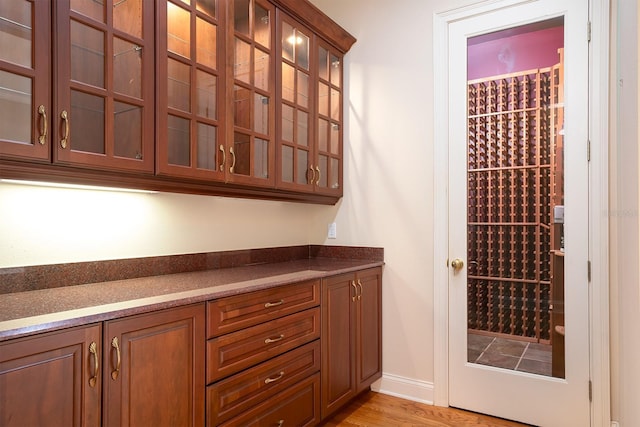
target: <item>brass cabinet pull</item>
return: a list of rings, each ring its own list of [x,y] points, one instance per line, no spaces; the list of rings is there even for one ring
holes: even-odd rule
[[[359,278],[357,281],[357,284],[360,288],[360,292],[358,296],[358,300],[361,300],[361,298],[363,291],[363,286]]]
[[[264,383],[267,384],[280,380],[284,375],[285,374],[284,371],[281,371],[278,376],[274,377],[265,378]]]
[[[279,337],[275,338],[267,338],[264,340],[265,344],[275,343],[276,342],[281,341],[284,337],[284,335],[282,334],[280,334]]]
[[[226,155],[225,150],[223,145],[221,144],[219,147],[219,149],[222,153],[222,161],[220,164],[220,171],[224,172],[224,166],[226,162]]]
[[[284,300],[282,298],[280,301],[276,302],[268,302],[264,304],[264,307],[267,308],[278,306],[283,304],[284,302]]]
[[[46,143],[46,139],[48,128],[46,112],[45,106],[41,104],[38,108],[38,112],[42,117],[42,129],[41,134],[38,138],[40,144],[43,145]]]
[[[316,165],[315,169],[317,172],[317,176],[315,184],[318,185],[319,185],[321,175],[321,171],[318,165],[317,167]]]
[[[282,419],[278,421],[277,427],[281,427],[283,426],[285,421],[283,420],[285,419]]]
[[[97,381],[99,369],[99,357],[97,353],[97,345],[95,342],[91,342],[89,346],[89,351],[92,356],[93,354],[94,360],[94,375],[89,379],[89,383],[90,387],[95,387]]]
[[[351,283],[351,285],[354,289],[354,296],[352,297],[352,301],[354,301],[356,300],[356,296],[358,292],[357,293],[357,288],[355,283],[356,282],[352,280]]]
[[[310,175],[308,171],[307,174],[307,179],[308,183],[313,184],[315,180],[315,171],[312,164],[309,167]]]
[[[61,147],[64,149],[67,147],[67,144],[69,137],[70,130],[69,125],[69,118],[68,114],[66,110],[62,110],[61,117],[64,123],[64,132],[62,140],[60,142]]]
[[[233,146],[229,149],[231,156],[232,154],[232,164],[230,168],[230,172],[234,174],[234,170],[236,162],[236,157]]]
[[[117,363],[114,371],[112,371],[111,376],[113,380],[117,379],[120,371],[121,363],[121,353],[119,345],[118,338],[114,337],[111,342],[112,348],[116,348],[117,359]]]

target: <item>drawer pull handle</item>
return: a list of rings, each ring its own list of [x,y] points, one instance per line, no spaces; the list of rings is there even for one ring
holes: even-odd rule
[[[99,361],[97,351],[97,345],[95,342],[91,342],[89,349],[90,354],[93,355],[94,359],[94,374],[89,380],[89,384],[91,388],[95,387],[97,381],[99,369]]]
[[[282,334],[280,334],[279,337],[275,338],[268,338],[264,340],[265,344],[275,343],[276,342],[281,341],[284,337],[284,335]]]
[[[283,304],[284,302],[284,300],[282,298],[280,301],[276,302],[268,302],[264,304],[264,307],[267,308],[278,306]]]
[[[278,381],[279,380],[285,375],[284,371],[281,371],[278,376],[271,378],[273,377],[266,378],[264,381],[265,384],[267,384]]]
[[[117,359],[117,363],[114,371],[112,371],[111,376],[113,380],[117,380],[120,371],[121,365],[121,354],[119,344],[117,337],[114,337],[111,343],[112,347],[116,349]]]
[[[282,419],[278,421],[277,427],[282,427],[284,424],[284,419]]]

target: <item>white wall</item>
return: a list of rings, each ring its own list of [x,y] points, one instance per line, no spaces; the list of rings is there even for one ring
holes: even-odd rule
[[[612,76],[615,80],[612,84],[612,102],[610,154],[610,170],[611,206],[610,210],[611,252],[611,340],[612,418],[619,421],[622,427],[637,425],[640,419],[640,407],[636,398],[640,392],[640,326],[640,274],[639,221],[638,210],[640,202],[639,147],[638,115],[640,111],[638,104],[638,95],[639,35],[638,28],[640,11],[636,2],[620,0],[613,2],[612,21]]]
[[[325,242],[327,223],[318,221],[317,216],[322,214],[322,221],[331,221],[337,207],[270,201],[261,201],[165,193],[147,194],[50,188],[0,183],[0,267],[9,267],[201,252],[321,243]]]
[[[311,0],[315,4],[358,39],[347,56],[345,62],[349,98],[346,108],[346,134],[347,146],[345,176],[347,193],[336,216],[338,230],[342,231],[342,242],[348,244],[361,240],[372,245],[384,246],[386,266],[384,272],[383,307],[383,388],[424,401],[433,401],[434,357],[433,302],[433,202],[434,198],[433,153],[433,34],[432,24],[434,11],[453,7],[463,1],[444,1],[405,0],[391,5],[387,0]]]

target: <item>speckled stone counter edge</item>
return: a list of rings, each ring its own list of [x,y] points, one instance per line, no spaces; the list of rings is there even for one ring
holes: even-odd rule
[[[127,279],[224,268],[316,258],[323,258],[384,261],[383,248],[340,246],[302,245],[294,246],[201,253],[113,260],[5,268],[0,268],[0,294],[21,292]]]

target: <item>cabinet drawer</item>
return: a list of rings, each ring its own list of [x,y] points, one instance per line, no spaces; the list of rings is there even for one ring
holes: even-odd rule
[[[241,415],[221,425],[224,426],[308,426],[317,425],[320,420],[320,394],[319,374],[315,374],[284,391]]]
[[[320,334],[320,308],[313,308],[246,329],[238,331],[212,339],[207,342],[207,383],[213,382],[290,350],[318,338]]]
[[[283,390],[319,371],[320,367],[320,342],[318,340],[303,346],[207,387],[207,403],[208,425],[217,425],[221,422],[238,415],[256,405],[267,400]]]
[[[210,338],[252,326],[280,317],[313,307],[318,306],[320,301],[320,282],[315,280],[235,296],[209,302],[207,306],[207,334]]]

